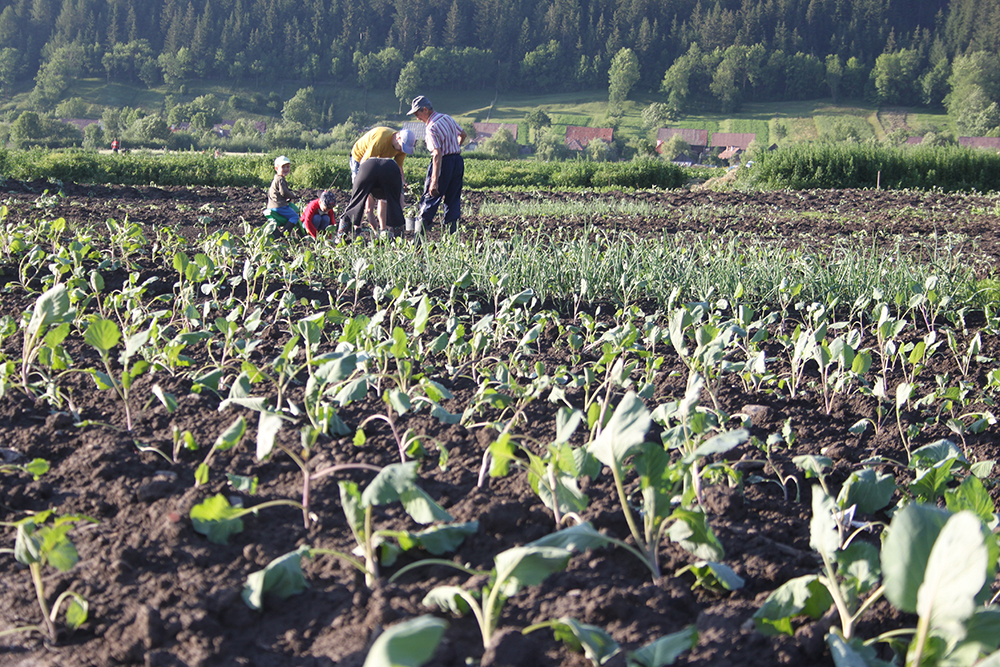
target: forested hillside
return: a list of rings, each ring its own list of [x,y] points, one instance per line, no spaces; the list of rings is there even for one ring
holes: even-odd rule
[[[611,78],[611,102],[637,89],[662,95],[662,115],[672,119],[696,109],[729,112],[745,101],[862,98],[885,104],[949,106],[963,132],[983,134],[1000,127],[1000,59],[1000,4],[995,0],[432,0],[142,0],[2,0],[0,8],[0,97],[33,85],[30,101],[35,111],[53,110],[75,77],[101,77],[110,82],[175,89],[192,80],[225,80],[248,90],[280,81],[293,82],[293,89],[333,81],[392,93],[406,101],[420,89],[558,91],[607,89]]]

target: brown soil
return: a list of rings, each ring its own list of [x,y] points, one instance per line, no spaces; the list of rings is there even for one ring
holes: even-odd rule
[[[59,410],[12,389],[0,402],[1,445],[27,460],[45,457],[53,469],[35,482],[23,474],[0,475],[0,521],[15,521],[42,509],[85,514],[100,522],[71,532],[81,560],[69,573],[45,572],[49,599],[68,589],[82,593],[91,603],[89,622],[51,646],[35,633],[0,638],[0,666],[99,666],[360,665],[380,628],[426,612],[421,598],[438,583],[465,585],[469,578],[443,566],[419,570],[369,592],[352,570],[330,555],[303,562],[310,589],[286,600],[270,599],[264,613],[253,613],[239,598],[246,576],[302,544],[349,551],[353,545],[333,478],[315,483],[312,509],[318,518],[307,531],[297,510],[281,506],[244,518],[245,530],[220,547],[195,532],[188,517],[191,507],[217,492],[237,497],[223,473],[259,476],[259,491],[246,504],[301,496],[300,470],[284,454],[259,464],[252,450],[257,415],[246,409],[217,410],[220,400],[209,392],[192,394],[190,379],[161,374],[139,378],[134,395],[148,396],[153,383],[179,397],[179,408],[170,416],[156,400],[136,407],[134,432],[125,433],[122,405],[80,372],[62,380],[81,418],[111,424],[77,427],[68,409]],[[895,424],[856,437],[847,431],[857,420],[875,417],[875,399],[854,394],[825,413],[820,395],[808,390],[792,400],[783,392],[751,394],[730,383],[718,394],[722,409],[731,415],[756,405],[752,434],[763,440],[790,418],[797,437],[793,448],[776,452],[775,465],[782,475],[794,475],[803,492],[786,500],[771,470],[745,464],[770,481],[737,488],[710,486],[705,503],[712,527],[726,550],[725,562],[747,581],[744,589],[724,594],[693,588],[691,576],[672,574],[695,559],[673,543],[661,546],[664,576],[654,582],[636,559],[621,549],[598,549],[575,556],[566,570],[509,599],[501,616],[497,640],[485,655],[473,617],[453,619],[431,664],[460,667],[469,659],[492,665],[584,666],[590,662],[553,640],[551,632],[519,633],[526,626],[565,615],[605,628],[625,648],[634,649],[693,623],[699,631],[698,645],[677,664],[714,666],[833,665],[822,638],[830,620],[800,623],[794,637],[764,637],[748,621],[770,592],[793,577],[817,572],[821,562],[809,546],[809,483],[790,461],[795,454],[825,454],[835,461],[834,489],[871,454],[906,460]],[[963,253],[988,276],[1000,258],[998,219],[993,198],[914,192],[852,191],[741,193],[675,191],[594,194],[469,192],[466,197],[467,225],[499,235],[530,228],[561,235],[595,227],[647,235],[740,231],[803,248],[852,240],[872,245],[899,244],[914,255],[933,255],[944,235],[960,241]],[[459,521],[479,521],[479,530],[454,553],[454,561],[489,570],[498,552],[537,539],[554,529],[551,514],[533,494],[522,472],[477,486],[477,473],[492,431],[444,425],[424,412],[400,417],[400,426],[420,433],[433,455],[420,463],[421,486]],[[2,187],[11,219],[65,219],[73,226],[127,218],[146,227],[150,239],[163,226],[193,239],[207,227],[239,229],[241,219],[258,222],[263,199],[258,189],[123,187],[8,182]],[[659,204],[666,214],[650,218],[494,220],[476,216],[481,202],[505,198],[638,199]],[[1,553],[0,630],[40,621],[28,570]],[[384,465],[399,460],[389,428],[372,427],[362,448],[349,438],[319,441],[311,466],[353,461]],[[608,473],[581,484],[591,501],[583,516],[598,528],[623,539],[628,536]],[[238,414],[246,415],[251,431],[238,449],[216,456],[209,484],[195,487],[193,475],[207,448]],[[867,612],[857,632],[864,637],[916,623],[882,603]],[[36,298],[12,284],[17,266],[3,266],[0,313],[20,317]],[[552,438],[555,405],[539,400],[519,432],[545,442]],[[173,429],[191,430],[202,451],[181,451],[178,464],[136,448],[139,444],[170,451]],[[675,359],[661,373],[655,404],[681,396],[686,372]],[[994,427],[964,441],[970,458],[999,459]],[[471,381],[436,375],[456,396],[443,407],[461,412],[474,391]],[[367,414],[385,410],[375,392],[340,415],[353,430]],[[570,363],[564,345],[543,335],[537,359],[549,367]],[[289,337],[276,326],[265,330],[259,356],[263,363],[275,357]],[[396,505],[377,512],[376,527],[415,528]],[[924,426],[915,446],[953,436],[941,422]],[[94,351],[80,343],[67,347],[78,367],[97,366]],[[953,358],[943,353],[928,374],[959,374]],[[995,331],[982,330],[984,355],[996,358],[1000,348]],[[760,459],[760,451],[747,444],[729,453],[730,461]],[[972,384],[983,387],[991,364],[974,364]],[[20,355],[20,336],[11,336],[1,348],[9,357]],[[165,275],[147,295],[170,294],[172,277]],[[140,281],[163,270],[137,261]],[[2,528],[2,547],[13,547],[14,529]],[[295,448],[297,430],[284,429],[281,441]],[[123,274],[106,276],[109,291],[126,282]],[[445,470],[436,464],[439,447],[450,452]],[[343,476],[365,484],[372,476],[358,473]],[[375,310],[368,292],[359,309]],[[416,557],[404,556],[385,576]]]

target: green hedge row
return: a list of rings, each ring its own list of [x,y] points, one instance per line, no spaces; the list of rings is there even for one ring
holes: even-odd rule
[[[771,152],[760,151],[754,154],[752,168],[740,170],[740,183],[753,187],[769,189],[834,189],[838,188],[939,189],[947,191],[1000,191],[1000,156],[992,151],[953,147],[888,147],[872,144],[794,144]]]
[[[106,183],[136,185],[189,185],[266,187],[274,174],[272,164],[276,154],[224,156],[216,158],[209,154],[184,152],[164,154],[155,154],[143,151],[120,154],[102,154],[80,151],[19,150],[0,149],[0,173],[5,178],[20,180],[39,180],[44,179],[82,183]],[[470,188],[529,187],[571,187],[674,188],[683,184],[686,175],[679,167],[658,159],[639,159],[622,163],[505,161],[486,159],[465,159],[465,185]],[[329,152],[297,151],[288,153],[293,168],[289,180],[292,187],[350,189],[350,178],[347,155]],[[422,182],[430,158],[412,157],[406,160],[405,172],[408,183]]]

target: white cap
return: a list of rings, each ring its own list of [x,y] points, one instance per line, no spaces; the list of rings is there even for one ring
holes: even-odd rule
[[[278,168],[285,164],[290,164],[291,162],[289,158],[283,155],[281,155],[274,160],[274,164],[275,168]]]

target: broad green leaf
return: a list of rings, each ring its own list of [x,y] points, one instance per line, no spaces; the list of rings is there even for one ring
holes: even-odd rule
[[[926,505],[909,504],[894,516],[881,550],[881,564],[886,597],[896,608],[909,613],[916,613],[918,591],[924,580],[925,571],[934,544],[950,515],[947,511]]]
[[[967,460],[960,449],[951,441],[943,439],[921,447],[913,451],[908,465],[912,470],[934,466],[948,460],[953,459],[961,463],[966,464]]]
[[[339,481],[338,484],[340,492],[341,504],[347,520],[358,543],[363,545],[365,532],[365,506],[363,506],[362,497],[357,484],[352,481]]]
[[[409,395],[397,389],[393,388],[386,391],[384,395],[388,404],[399,414],[402,415],[410,411],[412,404]]]
[[[724,453],[741,444],[749,438],[749,432],[745,429],[737,429],[717,435],[709,439],[697,447],[693,454],[685,458],[702,458],[711,455]]]
[[[724,557],[724,550],[708,523],[706,515],[700,511],[678,508],[672,512],[669,518],[675,520],[666,531],[671,540],[678,544],[688,552],[703,560],[722,561]]]
[[[629,667],[663,667],[673,664],[682,653],[695,647],[698,640],[698,632],[694,626],[689,626],[682,630],[663,637],[649,644],[634,652],[628,654],[626,662]]]
[[[947,490],[944,495],[947,507],[950,511],[957,513],[963,510],[970,510],[983,522],[989,525],[994,522],[996,509],[992,499],[982,483],[977,477],[970,475],[964,479],[957,488]]]
[[[382,505],[398,501],[402,502],[407,513],[418,523],[426,524],[436,521],[451,521],[452,517],[422,490],[416,485],[417,473],[416,475],[417,462],[411,461],[406,463],[392,464],[384,467],[366,488],[362,495],[362,505],[365,507]]]
[[[549,487],[552,481],[548,475],[544,477],[543,483],[539,483],[539,479],[532,474],[532,487],[537,487],[536,491],[540,499],[547,508],[554,509],[558,503],[560,513],[575,512],[579,513],[585,510],[589,503],[589,497],[580,490],[576,479],[558,469],[553,473],[556,488],[553,497],[553,492]]]
[[[119,362],[124,365],[143,347],[147,344],[151,332],[148,328],[147,330],[134,334],[127,339],[125,347],[119,358]]]
[[[812,516],[810,522],[810,546],[831,562],[835,559],[836,553],[840,546],[839,535],[835,517],[836,507],[832,499],[817,485],[812,488]]]
[[[987,654],[996,650],[1000,644],[1000,610],[995,607],[978,608],[973,615],[965,624],[965,637],[961,643],[965,645],[974,645],[976,658],[982,654]],[[978,667],[984,663],[977,663]]]
[[[587,450],[606,466],[620,468],[624,460],[631,452],[633,448],[642,443],[651,423],[650,413],[642,401],[634,392],[628,392],[617,407],[608,423],[597,437],[587,446]]]
[[[696,586],[700,584],[715,589],[719,588],[731,591],[741,589],[745,584],[745,580],[741,577],[730,567],[720,562],[701,560],[681,570],[690,570],[696,577]]]
[[[574,526],[557,531],[524,545],[530,547],[556,547],[573,552],[580,552],[593,548],[599,548],[608,545],[610,540],[595,529],[590,522],[584,522]]]
[[[505,596],[510,597],[517,593],[521,588],[537,585],[551,574],[565,568],[573,553],[567,549],[555,547],[536,547],[522,546],[506,550],[495,556],[496,584]]]
[[[844,640],[840,633],[835,630],[827,635],[826,640],[831,652],[834,661],[835,667],[872,667],[868,660],[866,660],[856,648]]]
[[[765,635],[787,634],[789,637],[793,635],[791,619],[802,614],[817,620],[833,605],[833,599],[829,592],[816,575],[806,575],[788,581],[773,592],[753,616],[754,621],[758,631]]]
[[[577,652],[583,651],[585,656],[595,665],[603,665],[620,650],[619,644],[604,630],[596,626],[582,623],[573,618],[565,616],[553,622],[551,626],[556,640],[562,641],[573,650]]]
[[[505,432],[500,434],[497,440],[493,441],[489,446],[489,452],[491,459],[489,473],[491,477],[505,477],[509,472],[510,464],[514,461],[517,448],[516,444],[510,439],[510,434]]]
[[[107,374],[101,371],[91,370],[90,374],[99,390],[104,391],[111,389],[115,386],[112,378]]]
[[[172,414],[178,407],[178,402],[176,396],[163,390],[157,383],[151,390],[153,395],[157,398],[167,411],[168,414]]]
[[[384,630],[374,642],[366,657],[363,667],[420,667],[432,658],[443,634],[448,625],[446,621],[429,615],[423,615],[397,624]]]
[[[246,429],[246,423],[245,418],[241,415],[235,419],[229,427],[218,436],[214,444],[214,448],[220,451],[226,451],[238,445],[245,433]]]
[[[580,410],[563,406],[557,411],[556,418],[556,438],[553,444],[560,444],[568,442],[579,426],[583,419],[584,415]]]
[[[916,613],[923,618],[929,618],[931,627],[943,633],[947,637],[964,638],[963,622],[971,616],[975,608],[975,597],[985,583],[988,564],[988,553],[981,530],[981,521],[972,512],[964,511],[949,518],[936,539],[929,556],[923,580],[917,594]]]
[[[470,608],[468,601],[463,597],[467,594],[465,590],[457,586],[440,586],[431,590],[422,600],[422,604],[429,607],[433,606],[460,616],[468,612]]]
[[[881,577],[881,571],[878,551],[874,545],[856,539],[846,548],[836,554],[838,567],[837,571],[854,590],[859,595],[873,588],[878,584]]]
[[[425,377],[421,379],[420,384],[426,396],[436,404],[454,397],[451,391],[439,383]]]
[[[89,606],[86,601],[81,597],[73,596],[70,601],[66,610],[65,621],[67,626],[71,629],[77,629],[87,620]]]
[[[413,520],[421,524],[428,524],[436,521],[449,522],[454,518],[429,496],[425,491],[414,485],[400,493],[400,498],[405,510]]]
[[[241,596],[245,603],[252,609],[258,611],[262,610],[264,594],[269,594],[284,599],[304,591],[307,586],[301,567],[301,557],[309,555],[310,550],[308,546],[303,546],[298,549],[271,561],[263,570],[257,571],[249,575]]]
[[[909,400],[914,390],[914,385],[910,383],[904,382],[898,385],[896,389],[895,406],[898,411],[905,406]]]
[[[36,458],[24,466],[24,470],[33,476],[36,481],[40,476],[46,473],[50,470],[50,464],[46,459]]]
[[[45,292],[36,300],[32,314],[27,327],[27,334],[33,337],[42,333],[45,329],[54,324],[60,323],[70,315],[71,309],[69,296],[66,286],[60,283],[54,286]]]
[[[837,506],[841,509],[846,509],[854,505],[861,513],[870,514],[882,509],[888,505],[896,488],[896,484],[894,476],[890,474],[882,474],[871,468],[865,468],[851,474],[843,485],[837,499]]]
[[[243,531],[243,523],[239,516],[243,511],[239,508],[234,508],[223,494],[218,494],[191,508],[190,516],[195,531],[207,537],[209,541],[218,544],[227,544],[229,536]]]
[[[833,463],[830,457],[809,455],[794,456],[791,462],[806,473],[806,478],[823,477],[828,469],[832,467]]]
[[[196,485],[208,484],[210,469],[208,465],[204,463],[200,463],[196,469],[195,476]]]
[[[37,526],[30,520],[18,523],[15,541],[14,555],[16,560],[24,565],[29,565],[41,562],[43,558],[42,545],[40,537],[36,535]]]
[[[474,534],[478,531],[479,521],[473,521],[464,523],[436,526],[414,533],[404,533],[412,540],[407,547],[401,544],[405,550],[416,547],[422,548],[433,555],[441,555],[452,552],[460,546],[467,536]]]
[[[256,441],[256,456],[258,460],[263,460],[267,458],[273,450],[276,437],[283,424],[283,419],[277,414],[266,412],[261,412],[259,417]]]
[[[42,539],[42,548],[43,560],[60,570],[64,572],[70,570],[79,560],[79,555],[73,543],[68,539],[67,534],[73,527],[69,522],[52,526],[46,526],[39,530],[39,535]]]
[[[64,322],[50,329],[43,339],[46,346],[53,348],[63,343],[70,332],[71,327],[69,322]]]
[[[424,293],[417,307],[415,316],[413,320],[413,330],[419,335],[424,333],[432,308],[429,303],[428,297]]]
[[[259,479],[255,476],[245,476],[228,473],[226,475],[228,483],[234,490],[251,495],[256,494]]]
[[[314,375],[325,384],[337,383],[345,380],[351,376],[357,368],[358,364],[357,354],[353,352],[335,352],[335,358],[325,361],[315,370]]]
[[[85,342],[101,352],[107,352],[118,344],[121,338],[121,334],[117,325],[112,321],[105,319],[96,319],[89,324],[84,336]]]

